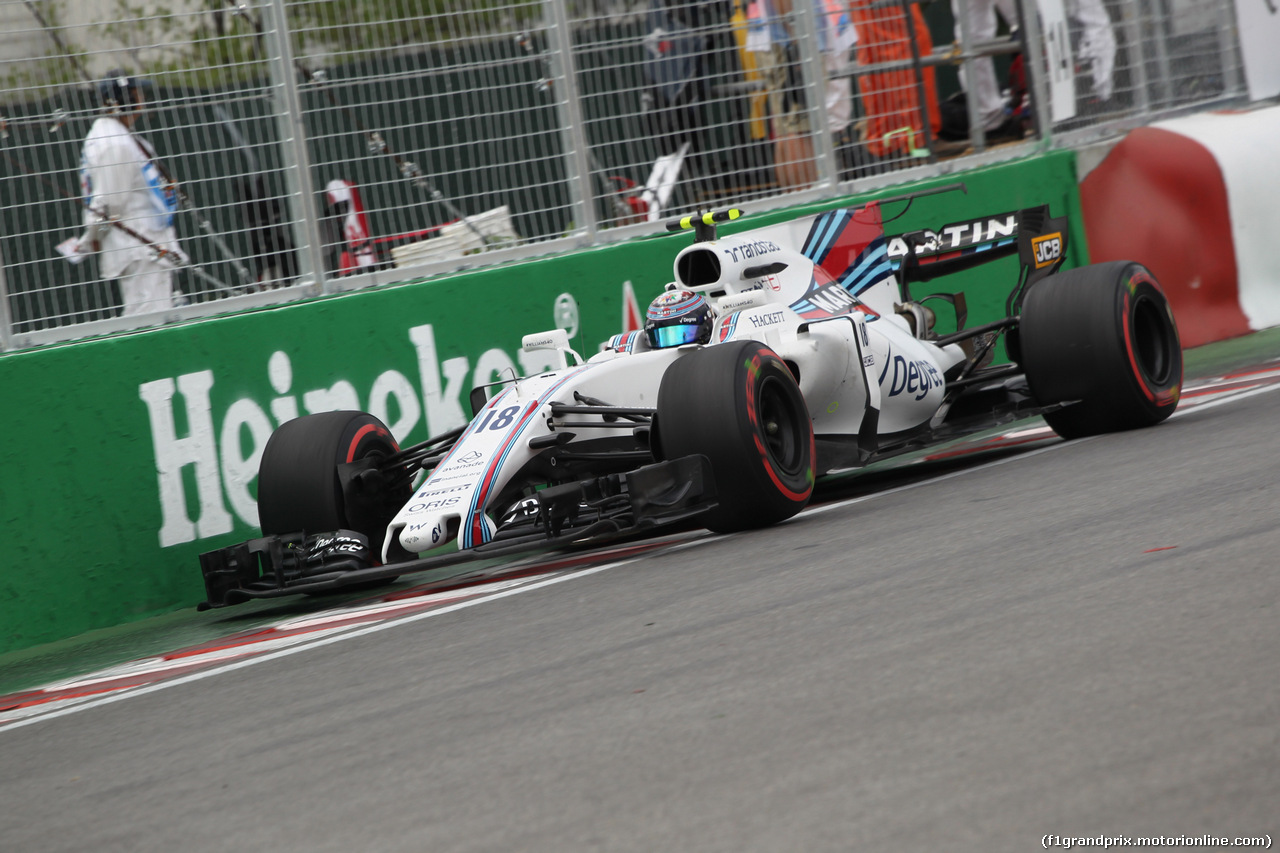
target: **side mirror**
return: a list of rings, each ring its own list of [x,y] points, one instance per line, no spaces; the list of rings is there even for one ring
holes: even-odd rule
[[[488,386],[483,385],[472,388],[469,395],[469,401],[471,412],[473,419],[481,411],[488,401]]]
[[[567,332],[561,328],[523,336],[522,343],[522,351],[529,352],[539,350],[551,350],[561,354],[560,370],[568,366],[567,356],[572,355],[576,364],[582,364],[583,360],[581,356],[571,349]]]

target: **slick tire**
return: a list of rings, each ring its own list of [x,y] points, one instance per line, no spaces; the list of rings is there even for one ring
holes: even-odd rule
[[[344,411],[309,415],[284,423],[274,432],[263,451],[258,474],[258,512],[263,535],[352,529],[367,536],[373,554],[380,554],[387,524],[411,494],[411,486],[395,489],[343,489],[338,465],[366,461],[372,469],[377,460],[400,450],[388,428],[375,417],[361,412]]]
[[[700,453],[711,461],[719,506],[700,518],[701,522],[716,533],[769,526],[795,515],[808,504],[814,485],[814,442],[812,424],[803,398],[791,371],[772,350],[756,341],[739,341],[695,351],[675,361],[665,373],[659,391],[656,417],[660,455],[667,460]]]
[[[1168,301],[1154,276],[1144,266],[1129,260],[1088,266],[1051,275],[1032,286],[1025,296],[1018,331],[1018,353],[1032,394],[1041,405],[1078,401],[1044,415],[1047,422],[1058,434],[1067,439],[1155,425],[1172,415],[1179,399],[1183,377],[1182,351],[1176,326]]]

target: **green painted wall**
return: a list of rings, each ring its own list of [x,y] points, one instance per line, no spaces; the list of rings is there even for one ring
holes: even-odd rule
[[[630,281],[642,306],[671,278],[671,258],[690,237],[664,234],[613,246],[429,281],[365,291],[138,333],[0,356],[6,415],[0,421],[0,526],[8,546],[0,562],[0,652],[20,649],[186,606],[203,599],[197,554],[257,535],[252,485],[258,456],[273,427],[296,414],[336,408],[365,408],[386,419],[403,442],[414,442],[461,423],[469,388],[513,366],[527,373],[540,367],[519,361],[521,335],[554,327],[571,297],[576,304],[578,349],[586,354],[621,327],[623,285]],[[1050,202],[1055,214],[1070,213],[1076,238],[1082,241],[1073,154],[1064,151],[963,174],[970,191],[918,200],[889,230],[894,233]],[[1017,266],[1011,258],[956,278],[969,295],[972,324],[999,316]],[[842,206],[830,202],[749,218],[724,233]],[[1071,263],[1086,257],[1078,242]]]

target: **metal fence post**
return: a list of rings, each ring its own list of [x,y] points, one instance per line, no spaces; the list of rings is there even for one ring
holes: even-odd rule
[[[1023,46],[1026,52],[1024,59],[1032,112],[1037,134],[1042,144],[1048,144],[1052,138],[1052,109],[1048,77],[1045,71],[1046,61],[1043,41],[1044,37],[1035,0],[1019,0],[1018,7],[1021,27],[1023,31]]]
[[[9,295],[5,275],[3,249],[0,246],[0,352],[10,350],[13,333],[12,317],[9,304]]]
[[[1162,81],[1163,90],[1157,99],[1157,108],[1169,108],[1178,102],[1174,75],[1168,52],[1168,42],[1171,32],[1171,21],[1152,14],[1149,19],[1149,31],[1152,35],[1151,44],[1154,54],[1154,61],[1158,70],[1158,78]]]
[[[800,47],[801,68],[807,99],[811,136],[815,139],[814,150],[818,176],[818,186],[834,186],[838,181],[839,175],[832,138],[828,130],[825,87],[826,71],[818,33],[818,24],[813,3],[804,0],[793,7],[795,29]],[[829,33],[829,38],[834,38],[834,34]]]
[[[572,51],[573,39],[563,0],[546,0],[544,7],[544,22],[548,28],[548,40],[551,48],[548,59],[553,82],[551,90],[557,105],[562,132],[566,177],[570,191],[571,203],[577,230],[590,239],[598,232],[598,224],[590,153],[577,83],[575,65]]]
[[[962,88],[966,93],[966,110],[971,143],[974,153],[982,153],[986,148],[986,138],[984,122],[976,94],[974,67],[976,59],[972,54],[973,38],[967,4],[963,4],[958,8],[955,22],[959,35],[959,41],[962,58],[958,73],[962,82]]]
[[[1147,59],[1142,37],[1142,12],[1135,0],[1125,0],[1121,5],[1122,25],[1129,53],[1129,63],[1131,71],[1131,86],[1133,94],[1133,109],[1143,116],[1149,112],[1151,96],[1147,72]]]
[[[1240,51],[1240,43],[1235,6],[1228,8],[1217,8],[1217,30],[1219,55],[1223,71],[1223,97],[1247,95],[1247,87],[1243,78],[1243,62]]]
[[[298,246],[299,277],[300,285],[309,281],[319,289],[325,289],[326,281],[322,240],[318,220],[305,123],[298,86],[284,0],[268,0],[263,11],[269,15],[269,26],[264,28],[264,40],[269,46],[272,87],[275,91],[282,160],[286,184],[294,200],[292,220],[295,240]]]

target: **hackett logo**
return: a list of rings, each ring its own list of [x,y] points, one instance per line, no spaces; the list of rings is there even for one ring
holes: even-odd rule
[[[466,424],[461,399],[469,389],[468,376],[474,376],[473,385],[505,370],[518,371],[512,359],[501,349],[487,349],[476,360],[474,368],[465,356],[439,361],[433,327],[429,324],[410,328],[406,333],[416,359],[417,381],[394,369],[379,374],[363,398],[349,380],[339,379],[328,387],[299,391],[293,388],[292,362],[287,352],[277,351],[267,361],[270,392],[234,400],[223,413],[213,411],[209,394],[216,381],[212,369],[157,379],[140,385],[137,393],[147,409],[154,454],[162,522],[158,534],[161,548],[230,533],[237,518],[246,526],[258,526],[256,501],[251,490],[265,444],[277,426],[302,414],[348,409],[367,411],[386,422],[397,440],[403,440],[423,420],[429,436]],[[519,353],[519,362],[525,376],[551,368],[545,351]],[[185,484],[195,482],[191,494]]]

